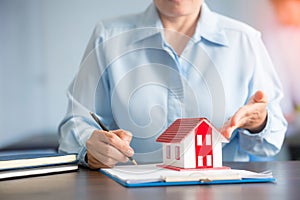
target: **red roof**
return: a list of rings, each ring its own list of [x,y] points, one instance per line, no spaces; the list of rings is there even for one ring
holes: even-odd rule
[[[196,128],[201,122],[205,122],[210,126],[212,126],[206,118],[181,118],[183,119],[178,119],[171,124],[156,140],[157,142],[170,143],[179,143]]]

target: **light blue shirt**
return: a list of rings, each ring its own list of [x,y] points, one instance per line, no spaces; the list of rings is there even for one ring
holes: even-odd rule
[[[86,165],[84,158],[86,151],[86,142],[94,130],[100,128],[89,115],[89,111],[95,112],[104,123],[111,129],[117,129],[121,128],[132,132],[133,136],[131,145],[135,152],[134,158],[140,163],[161,162],[162,158],[161,144],[154,141],[176,118],[197,117],[206,117],[218,128],[242,106],[246,104],[249,98],[258,90],[262,90],[268,95],[268,120],[263,132],[251,134],[246,130],[238,129],[234,132],[229,143],[223,145],[223,161],[249,161],[252,156],[273,156],[280,150],[284,137],[287,125],[279,105],[282,96],[281,85],[264,46],[259,32],[244,24],[217,14],[209,10],[205,3],[202,7],[200,17],[194,34],[179,57],[165,39],[163,27],[154,4],[151,4],[145,12],[98,23],[90,40],[78,73],[69,88],[67,93],[69,104],[67,113],[59,128],[60,142],[59,151],[70,153],[77,153],[81,164]]]

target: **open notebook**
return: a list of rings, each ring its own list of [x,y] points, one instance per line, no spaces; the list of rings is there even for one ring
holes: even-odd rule
[[[214,184],[243,183],[264,182],[274,182],[275,178],[273,177],[271,172],[258,173],[244,170],[230,169],[222,169],[214,170],[210,169],[204,170],[186,170],[180,171],[172,170],[160,167],[156,164],[149,164],[147,165],[139,165],[135,166],[131,165],[121,166],[117,166],[111,169],[100,169],[100,173],[101,172],[114,180],[124,186],[129,187],[161,186],[184,185],[191,185]]]

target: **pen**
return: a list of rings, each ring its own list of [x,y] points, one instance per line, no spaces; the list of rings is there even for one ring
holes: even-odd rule
[[[92,117],[103,130],[109,132],[109,130],[101,121],[93,112],[90,112],[90,114]],[[128,157],[129,160],[135,165],[137,165],[137,163],[132,157]]]

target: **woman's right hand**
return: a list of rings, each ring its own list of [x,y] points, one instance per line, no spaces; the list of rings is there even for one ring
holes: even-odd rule
[[[87,141],[86,143],[87,153],[88,164],[91,169],[108,168],[115,166],[119,162],[127,162],[129,157],[133,157],[134,151],[129,145],[133,136],[130,132],[120,129],[119,130],[115,130],[109,132],[101,130],[95,130]]]

